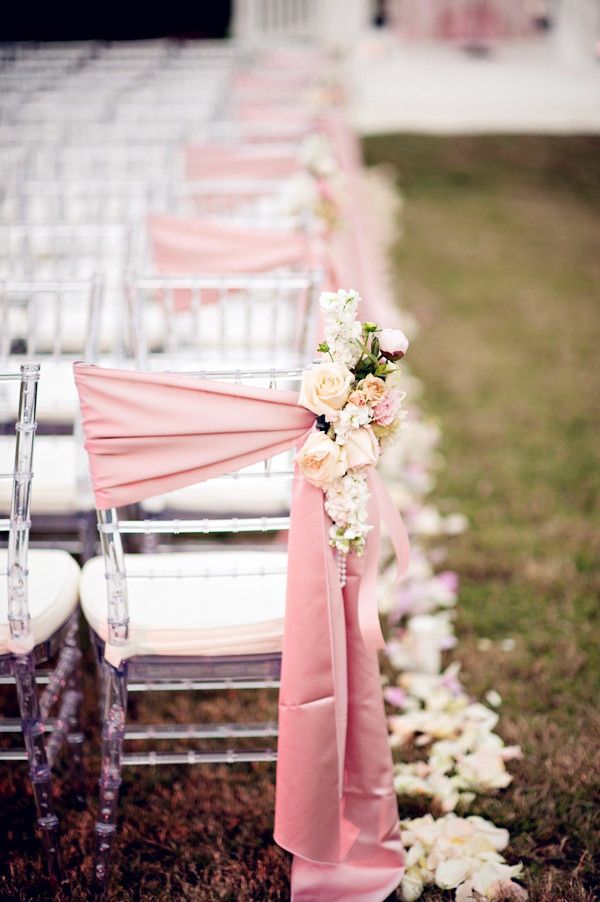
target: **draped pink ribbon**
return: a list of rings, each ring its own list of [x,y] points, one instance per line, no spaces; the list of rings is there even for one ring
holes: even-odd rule
[[[302,231],[252,228],[216,223],[212,219],[188,218],[163,214],[150,215],[147,221],[154,263],[158,272],[176,274],[198,274],[205,273],[246,274],[271,271],[278,269],[307,269],[319,264],[319,247],[313,235]]]
[[[322,270],[324,275],[323,290],[339,283],[334,259],[327,246],[317,235],[306,231],[260,229],[226,225],[207,220],[157,214],[149,217],[147,222],[154,265],[158,273],[175,275],[228,274],[253,274],[285,270],[305,273],[311,270]],[[192,293],[187,289],[176,289],[172,292],[176,310],[184,310],[190,308]],[[220,293],[216,289],[202,291],[202,300],[206,303],[217,302]]]
[[[268,146],[264,149],[257,145],[225,147],[212,144],[191,143],[185,147],[185,174],[187,179],[219,179],[236,181],[241,180],[257,180],[262,181],[287,179],[297,173],[301,168],[296,154],[285,150],[273,152]]]
[[[328,543],[329,520],[324,510],[322,491],[295,474],[290,520],[286,611],[282,658],[275,822],[275,841],[295,854],[292,876],[292,898],[304,902],[327,900],[374,902],[384,899],[398,885],[404,868],[376,651],[383,643],[377,612],[375,594],[379,546],[379,520],[385,522],[394,544],[400,573],[408,561],[408,541],[399,514],[374,469],[369,470],[371,531],[364,557],[349,556],[347,587],[341,591],[332,550]],[[101,509],[129,504],[238,469],[301,444],[314,425],[315,415],[298,405],[296,393],[229,384],[177,374],[129,372],[76,363],[74,370],[96,504]]]

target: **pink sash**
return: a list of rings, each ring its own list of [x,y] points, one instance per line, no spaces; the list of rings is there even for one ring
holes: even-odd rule
[[[266,149],[261,152],[252,146],[246,148],[217,146],[209,144],[190,144],[185,147],[185,174],[187,179],[218,179],[235,181],[242,180],[281,180],[289,178],[299,171],[301,167],[295,154],[283,151],[274,153]]]
[[[316,264],[316,250],[314,238],[306,232],[247,228],[219,224],[213,221],[158,214],[148,217],[148,224],[154,265],[159,272],[173,274],[246,274],[270,271],[277,269],[307,269]]]
[[[376,652],[382,643],[375,598],[379,545],[379,520],[384,519],[396,550],[399,572],[406,568],[409,545],[399,514],[374,469],[369,473],[372,529],[363,558],[350,557],[347,587],[341,591],[327,533],[330,522],[325,514],[321,490],[295,476],[288,549],[288,581],[282,663],[275,824],[275,839],[293,854],[292,898],[304,902],[381,902],[398,884],[403,874],[403,858]],[[226,384],[177,374],[128,372],[76,364],[74,369],[96,503],[100,509],[128,504],[231,471],[300,445],[313,426],[315,416],[297,404],[297,393]]]

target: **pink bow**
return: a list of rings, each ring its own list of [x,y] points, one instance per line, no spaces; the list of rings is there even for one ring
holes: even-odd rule
[[[385,521],[396,550],[399,573],[406,569],[408,542],[402,521],[375,470],[369,472],[371,531],[363,558],[350,556],[346,589],[342,592],[328,535],[329,521],[324,510],[322,491],[295,474],[290,522],[286,614],[282,661],[275,825],[275,838],[280,845],[294,853],[293,898],[300,900],[358,900],[370,902],[385,898],[397,885],[402,875],[403,859],[376,651],[383,643],[376,608],[376,583],[379,549],[379,519]],[[301,444],[314,425],[315,416],[297,404],[297,393],[228,384],[176,374],[130,372],[78,364],[74,367],[96,505],[101,509],[128,504],[238,469]]]

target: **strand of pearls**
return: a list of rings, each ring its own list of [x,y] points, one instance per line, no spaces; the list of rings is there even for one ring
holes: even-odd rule
[[[340,586],[342,589],[346,584],[346,575],[347,553],[338,550],[336,555],[337,563],[337,567]]]

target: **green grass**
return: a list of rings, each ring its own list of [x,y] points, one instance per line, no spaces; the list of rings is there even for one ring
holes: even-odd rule
[[[436,493],[448,507],[466,512],[472,529],[451,546],[450,564],[461,573],[458,659],[463,661],[466,686],[476,694],[494,686],[505,699],[500,731],[508,742],[520,742],[526,758],[515,766],[513,787],[476,808],[512,830],[511,858],[525,861],[531,900],[562,902],[600,898],[598,791],[600,787],[600,630],[597,598],[600,587],[599,433],[600,351],[600,139],[579,137],[429,137],[398,135],[367,139],[367,161],[392,165],[405,201],[401,238],[393,251],[399,298],[421,323],[421,332],[409,351],[412,368],[425,382],[425,406],[441,423],[447,464]],[[515,638],[515,651],[502,652],[498,640]],[[478,651],[478,638],[493,639],[491,651]]]
[[[404,234],[395,251],[399,297],[421,322],[422,331],[410,350],[410,362],[426,384],[425,405],[442,423],[447,464],[435,497],[470,516],[472,530],[452,543],[450,563],[462,577],[458,657],[463,661],[466,686],[477,695],[494,686],[505,699],[500,730],[506,741],[523,745],[525,760],[510,765],[515,777],[512,788],[476,805],[476,811],[511,829],[510,860],[524,860],[532,902],[587,902],[600,897],[598,798],[600,755],[598,590],[599,586],[598,433],[600,314],[600,140],[580,138],[423,138],[396,136],[366,141],[367,159],[394,165],[406,203],[403,215]],[[289,856],[272,842],[274,767],[270,765],[126,770],[110,898],[116,902],[163,900],[285,902],[289,897]],[[52,900],[34,831],[31,794],[24,768],[0,771],[0,900]],[[64,855],[73,900],[89,900],[98,745],[93,665],[87,649],[85,712],[89,802],[82,813],[61,802]],[[234,694],[222,693],[202,705],[181,696],[131,701],[139,720],[154,721],[158,713],[180,722],[273,716],[272,700],[236,712]],[[498,639],[515,638],[515,651],[502,652]],[[481,636],[494,640],[489,652],[477,650]],[[449,900],[450,894],[429,893],[427,900]]]

